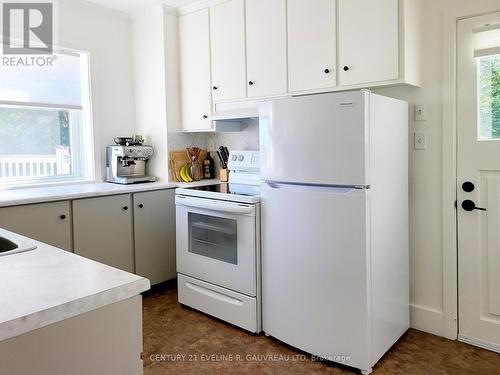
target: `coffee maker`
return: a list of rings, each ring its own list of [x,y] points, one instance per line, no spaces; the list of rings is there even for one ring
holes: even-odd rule
[[[156,181],[156,177],[147,175],[147,161],[153,156],[154,152],[152,146],[144,145],[140,142],[134,141],[133,138],[116,138],[115,141],[116,144],[107,146],[106,155],[106,181],[121,184],[129,184],[145,182],[152,182]]]

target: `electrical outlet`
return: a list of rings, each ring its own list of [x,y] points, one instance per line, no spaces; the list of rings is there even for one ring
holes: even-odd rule
[[[426,150],[427,148],[426,133],[424,132],[415,132],[414,137],[414,148],[417,150]]]
[[[417,121],[426,121],[427,119],[427,107],[424,105],[415,105],[414,110],[414,120]]]

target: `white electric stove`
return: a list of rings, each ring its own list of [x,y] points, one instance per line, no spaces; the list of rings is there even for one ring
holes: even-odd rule
[[[230,170],[229,182],[199,187],[176,189],[177,259],[178,283],[178,298],[179,302],[253,332],[261,332],[260,237],[260,200],[259,151],[231,151],[228,166]]]

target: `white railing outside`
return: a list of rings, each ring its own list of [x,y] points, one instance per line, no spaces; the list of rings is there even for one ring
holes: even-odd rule
[[[46,177],[60,175],[69,174],[71,170],[71,160],[69,152],[69,148],[58,148],[56,151],[56,155],[0,155],[0,180],[5,179],[33,177]]]

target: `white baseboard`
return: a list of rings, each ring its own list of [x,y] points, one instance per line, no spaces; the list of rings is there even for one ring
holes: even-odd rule
[[[410,327],[419,330],[430,333],[436,335],[445,337],[444,326],[444,316],[442,311],[432,309],[414,304],[410,304]]]

